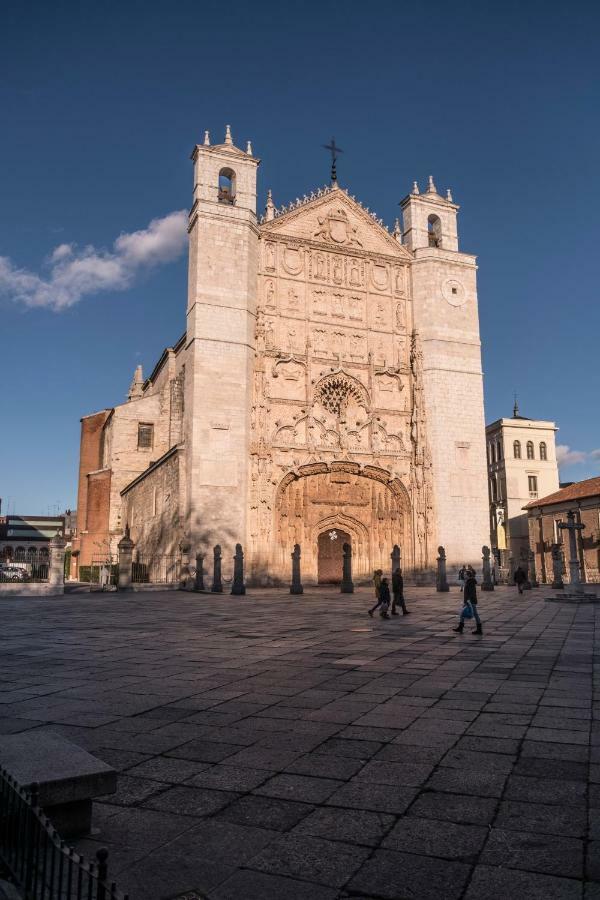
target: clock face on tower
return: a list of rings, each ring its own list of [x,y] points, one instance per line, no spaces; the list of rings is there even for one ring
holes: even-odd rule
[[[467,299],[466,291],[461,281],[455,278],[451,279],[448,279],[442,283],[442,294],[445,300],[451,305],[457,307],[463,306],[466,303]]]

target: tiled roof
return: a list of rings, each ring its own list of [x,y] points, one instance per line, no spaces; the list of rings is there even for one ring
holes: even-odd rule
[[[523,508],[528,509],[556,504],[585,498],[600,495],[600,476],[576,482],[554,493],[542,498],[531,501]]]

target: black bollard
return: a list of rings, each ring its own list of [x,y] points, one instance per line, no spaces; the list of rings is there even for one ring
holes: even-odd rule
[[[237,542],[235,554],[233,558],[234,564],[234,571],[231,592],[232,595],[245,595],[246,591],[244,581],[243,563],[244,557],[242,545]]]
[[[205,591],[204,578],[204,572],[203,568],[204,560],[204,554],[198,553],[196,556],[196,569],[194,587],[194,591]]]
[[[438,549],[437,568],[436,581],[436,592],[449,592],[449,587],[447,579],[446,560],[446,554],[444,546],[439,546]]]
[[[292,563],[292,579],[289,593],[297,595],[303,594],[303,586],[301,582],[301,572],[300,568],[301,552],[301,548],[299,544],[295,544],[294,549],[291,555]]]
[[[492,580],[491,571],[490,555],[491,553],[490,549],[486,544],[482,548],[482,572],[483,574],[481,588],[482,591],[494,591],[494,585]]]
[[[350,543],[343,543],[343,569],[341,586],[340,591],[343,593],[354,593],[354,587],[352,579],[352,551]]]
[[[222,553],[220,545],[215,545],[214,549],[213,578],[211,592],[223,592],[221,569],[221,559]]]

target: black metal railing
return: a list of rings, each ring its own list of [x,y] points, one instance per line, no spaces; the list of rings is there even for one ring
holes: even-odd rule
[[[117,891],[116,883],[108,883],[108,851],[103,848],[97,851],[95,862],[89,861],[65,843],[39,806],[37,784],[32,785],[30,793],[26,791],[0,766],[0,862],[25,900],[128,900],[127,896]]]
[[[138,555],[136,559],[132,564],[132,583],[178,584],[180,577],[181,561],[178,556],[155,555]]]
[[[0,583],[22,583],[43,582],[48,580],[49,568],[49,564],[47,560],[41,562],[37,561],[13,559],[9,558],[0,559]]]

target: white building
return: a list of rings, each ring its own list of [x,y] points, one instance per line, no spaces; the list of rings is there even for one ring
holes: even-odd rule
[[[499,566],[510,574],[518,564],[526,562],[529,549],[528,518],[524,507],[532,500],[550,495],[559,489],[559,480],[555,441],[556,426],[554,422],[530,419],[520,415],[516,401],[512,418],[502,418],[486,426],[491,545]]]

